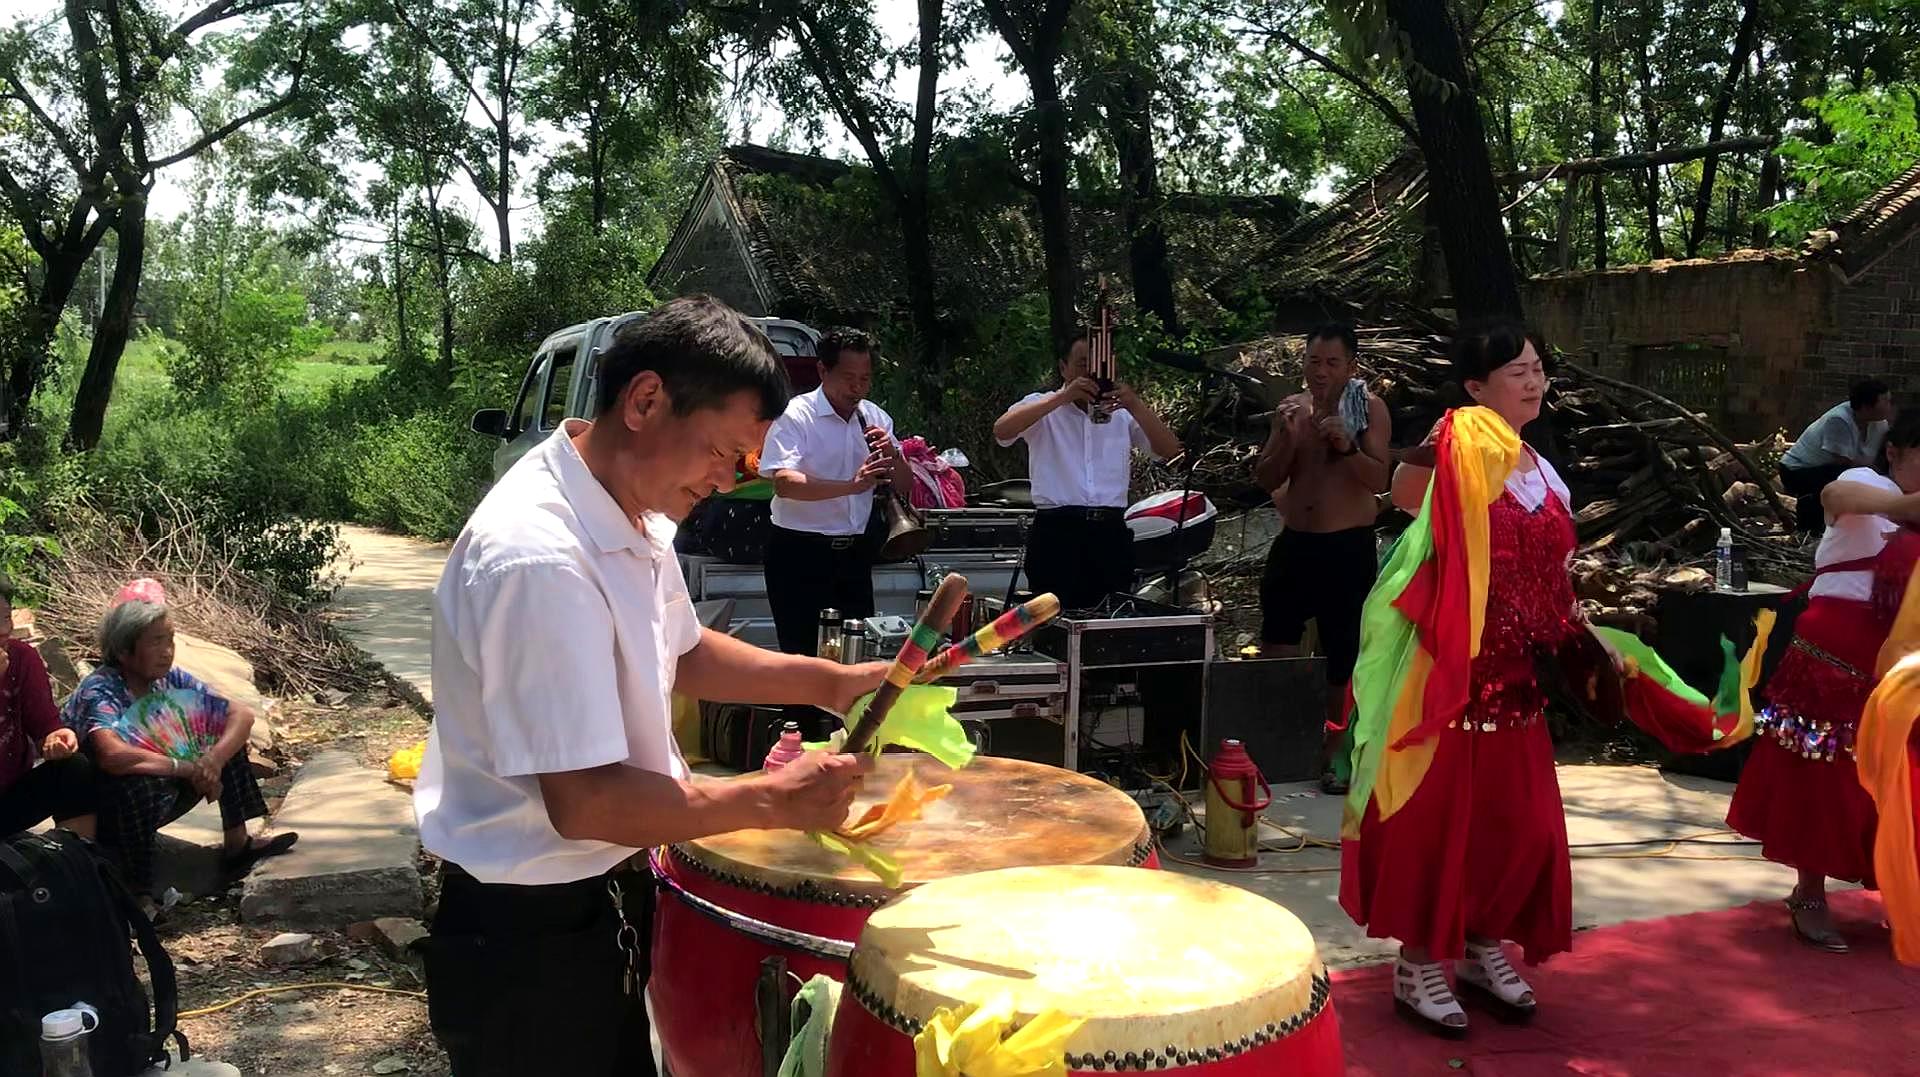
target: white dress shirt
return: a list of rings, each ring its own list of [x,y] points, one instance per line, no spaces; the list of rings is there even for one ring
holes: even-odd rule
[[[1816,550],[1815,563],[1817,568],[1878,556],[1901,526],[1882,514],[1849,514],[1839,517],[1827,516],[1827,527]],[[1869,603],[1873,598],[1873,572],[1867,571],[1831,572],[1817,575],[1808,592],[1811,597],[1829,597]],[[1868,467],[1857,467],[1842,473],[1835,481],[1859,484],[1897,495],[1904,493],[1892,479]]]
[[[1107,424],[1094,423],[1086,412],[1075,405],[1064,404],[1052,410],[1013,439],[1027,441],[1032,497],[1037,508],[1074,507],[1125,507],[1130,481],[1130,448],[1152,453],[1147,435],[1128,411],[1115,407]],[[1047,398],[1051,392],[1035,392],[1022,399],[1015,407]],[[1004,447],[1012,445],[1012,440],[998,441]]]
[[[852,480],[871,451],[865,439],[866,425],[878,426],[892,439],[895,426],[885,411],[871,401],[862,401],[853,419],[841,419],[821,388],[792,398],[782,416],[770,426],[759,463],[760,475],[771,478],[777,470],[795,470],[811,478],[839,481]],[[823,500],[807,501],[774,496],[771,506],[771,521],[778,527],[830,536],[853,536],[865,532],[875,497],[871,490]]]
[[[678,778],[688,775],[670,730],[670,697],[680,656],[697,646],[701,632],[673,548],[674,524],[651,513],[637,527],[589,471],[571,439],[587,424],[575,418],[514,466],[480,503],[451,551],[434,595],[431,674],[437,710],[413,799],[425,848],[489,883],[542,884],[599,876],[637,851],[606,842],[562,838],[549,822],[537,777],[618,763]]]

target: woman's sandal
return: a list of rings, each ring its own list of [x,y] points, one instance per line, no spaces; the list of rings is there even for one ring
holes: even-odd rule
[[[1828,907],[1825,897],[1815,898],[1802,898],[1795,894],[1784,900],[1790,914],[1790,922],[1793,935],[1804,944],[1828,953],[1843,954],[1850,952],[1850,948],[1842,936],[1835,930],[1817,934],[1808,931],[1802,927],[1799,914],[1803,912],[1825,911]]]
[[[1446,1038],[1457,1039],[1467,1034],[1467,1016],[1448,984],[1443,963],[1414,964],[1402,958],[1397,960],[1394,977],[1394,997],[1396,1009],[1401,1015]]]
[[[289,851],[299,839],[296,831],[284,831],[265,841],[251,837],[241,852],[223,858],[221,866],[223,874],[228,880],[237,880],[245,877],[260,860],[281,855]]]
[[[1500,944],[1485,945],[1468,942],[1465,949],[1466,958],[1456,963],[1456,974],[1461,988],[1470,988],[1492,1004],[1496,1017],[1502,1021],[1517,1023],[1531,1020],[1537,1009],[1537,1002],[1530,986],[1513,967]]]

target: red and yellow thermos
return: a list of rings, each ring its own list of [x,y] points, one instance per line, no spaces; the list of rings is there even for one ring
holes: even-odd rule
[[[1225,739],[1208,768],[1204,849],[1204,860],[1211,865],[1227,867],[1247,867],[1257,865],[1259,846],[1259,815],[1271,802],[1270,788],[1239,740]]]

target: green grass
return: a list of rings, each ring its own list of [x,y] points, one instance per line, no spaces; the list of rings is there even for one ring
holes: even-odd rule
[[[381,373],[385,366],[376,364],[346,364],[328,361],[302,360],[294,363],[282,385],[285,393],[313,395],[324,392],[333,384],[347,384],[368,379]]]
[[[322,345],[302,361],[308,363],[339,365],[360,365],[377,364],[386,345],[379,341],[364,341],[334,340]]]

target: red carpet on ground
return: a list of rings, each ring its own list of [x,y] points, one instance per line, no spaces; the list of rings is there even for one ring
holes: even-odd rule
[[[1832,895],[1833,914],[1854,950],[1845,956],[1820,953],[1790,937],[1784,907],[1777,902],[1605,927],[1576,934],[1574,950],[1523,972],[1539,993],[1541,1010],[1530,1026],[1504,1026],[1470,998],[1463,999],[1473,1026],[1464,1041],[1441,1040],[1396,1015],[1390,996],[1391,963],[1336,973],[1334,993],[1350,1077],[1405,1077],[1463,1073],[1486,1077],[1576,1074],[1588,1077],[1903,1077],[1920,1074],[1920,969],[1902,968],[1892,957],[1877,895],[1851,892]]]

